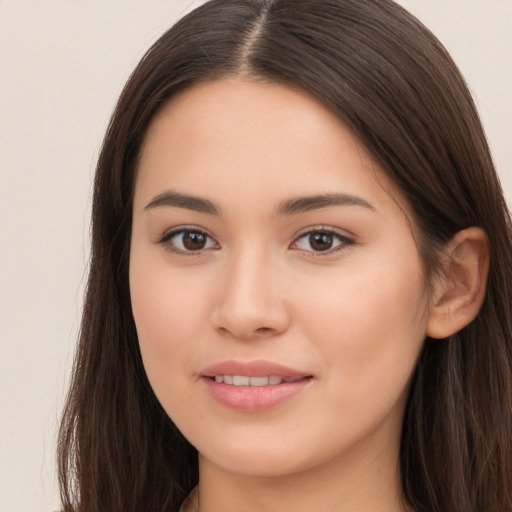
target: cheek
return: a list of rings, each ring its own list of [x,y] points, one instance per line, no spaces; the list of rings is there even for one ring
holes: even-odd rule
[[[326,338],[339,337],[342,342],[371,346],[387,339],[392,342],[395,337],[402,338],[420,331],[425,307],[421,282],[400,282],[400,279],[389,276],[375,276],[375,280],[368,276],[348,275],[338,287],[331,286],[311,291],[308,295],[308,309],[313,313],[307,316],[315,325],[317,330],[326,334]]]
[[[390,398],[399,395],[408,382],[415,365],[425,337],[426,313],[425,291],[420,263],[408,266],[392,264],[392,259],[386,265],[364,265],[360,271],[354,267],[339,273],[338,277],[310,283],[308,295],[301,308],[309,314],[303,317],[303,330],[307,332],[310,339],[314,339],[329,370],[325,372],[331,380],[333,394],[340,389],[349,389],[352,396],[367,400],[373,396],[381,398],[385,395]],[[345,395],[339,393],[340,400]]]
[[[175,270],[171,271],[168,267],[135,252],[130,260],[130,288],[133,313],[143,362],[149,379],[158,396],[165,385],[184,372],[192,375],[192,370],[187,364],[198,343],[200,333],[205,324],[205,305],[207,293],[202,282],[198,279],[187,279],[186,274]]]

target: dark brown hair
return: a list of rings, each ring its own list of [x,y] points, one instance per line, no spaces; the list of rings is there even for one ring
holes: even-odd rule
[[[183,18],[152,46],[130,77],[113,114],[98,162],[94,189],[91,263],[80,337],[71,386],[59,436],[59,472],[64,510],[89,512],[174,511],[198,480],[197,453],[169,419],[151,390],[142,364],[130,303],[128,272],[134,174],[143,138],[153,117],[172,96],[195,83],[237,75],[292,85],[313,95],[352,129],[410,204],[418,234],[417,243],[429,279],[434,274],[442,246],[460,230],[479,225],[489,234],[491,258],[487,295],[477,319],[448,340],[426,340],[413,380],[405,415],[400,456],[404,497],[417,512],[500,512],[512,510],[512,296],[512,236],[510,217],[475,106],[464,80],[443,46],[422,24],[391,0],[212,0]]]

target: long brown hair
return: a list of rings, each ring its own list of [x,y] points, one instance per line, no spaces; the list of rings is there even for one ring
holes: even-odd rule
[[[456,232],[474,225],[482,227],[490,237],[491,259],[486,300],[475,322],[447,340],[426,340],[413,380],[405,415],[400,456],[404,497],[417,512],[500,512],[512,510],[512,231],[510,217],[476,109],[463,78],[440,42],[416,19],[390,0],[211,0],[183,18],[152,46],[130,77],[111,120],[99,158],[94,188],[91,263],[80,337],[69,396],[61,426],[58,459],[64,511],[100,512],[159,511],[175,510],[198,480],[197,452],[178,431],[153,394],[143,368],[129,299],[128,272],[134,174],[141,144],[153,116],[174,94],[198,82],[238,75],[293,85],[313,95],[350,127],[404,195],[413,213],[418,245],[428,280],[436,269],[442,247]]]

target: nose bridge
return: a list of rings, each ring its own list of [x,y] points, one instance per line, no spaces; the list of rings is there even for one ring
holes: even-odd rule
[[[278,263],[270,251],[254,244],[247,244],[242,248],[235,250],[228,256],[221,281],[216,310],[216,319],[217,327],[239,338],[251,338],[257,336],[275,334],[285,330],[289,321],[288,313],[286,309],[281,280],[279,276]]]

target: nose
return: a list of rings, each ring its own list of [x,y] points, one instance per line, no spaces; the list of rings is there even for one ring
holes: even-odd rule
[[[283,282],[283,273],[272,259],[262,254],[246,253],[232,258],[222,271],[216,303],[213,309],[213,319],[216,329],[224,334],[240,340],[250,340],[273,337],[286,331],[290,323],[290,309],[285,297]]]

